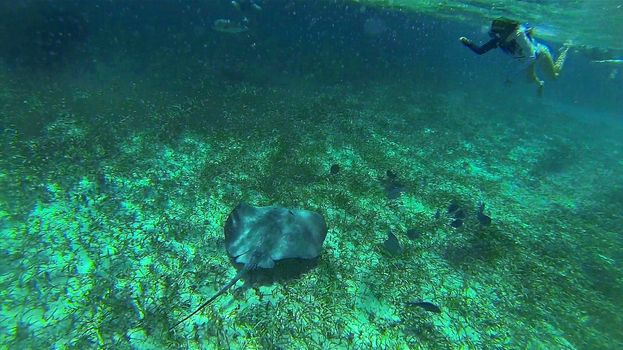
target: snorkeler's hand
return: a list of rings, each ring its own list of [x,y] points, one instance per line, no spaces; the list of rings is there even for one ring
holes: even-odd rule
[[[465,37],[460,37],[459,39],[461,43],[464,43],[462,44],[466,45],[471,41]]]

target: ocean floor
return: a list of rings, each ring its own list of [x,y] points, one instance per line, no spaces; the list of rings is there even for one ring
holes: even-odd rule
[[[0,185],[1,283],[0,344],[9,349],[87,348],[136,349],[212,348],[251,349],[418,349],[602,349],[623,347],[621,216],[623,201],[623,169],[620,121],[591,121],[570,115],[569,109],[534,99],[528,107],[502,110],[464,92],[419,90],[391,84],[370,86],[328,85],[305,80],[266,86],[237,80],[224,85],[205,78],[187,89],[193,93],[158,90],[158,81],[140,81],[72,79],[19,81],[6,74],[0,87],[0,113],[5,119],[1,132]],[[259,205],[277,205],[318,211],[324,215],[329,229],[323,252],[314,265],[294,275],[239,282],[226,295],[172,331],[168,329],[237,274],[224,249],[223,226],[228,214],[241,201]],[[481,202],[491,223],[477,216]],[[421,300],[435,305],[438,309],[415,306]],[[392,232],[400,246],[387,239]]]

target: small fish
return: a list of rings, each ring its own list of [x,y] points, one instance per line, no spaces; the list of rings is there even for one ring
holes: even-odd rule
[[[491,224],[492,220],[488,215],[484,214],[485,204],[484,202],[481,202],[478,209],[477,214],[477,219],[480,224],[484,226],[487,226]]]
[[[418,301],[416,302],[407,302],[406,304],[409,306],[414,306],[419,307],[427,311],[439,314],[441,313],[441,309],[436,305],[430,302],[424,301]]]
[[[333,164],[330,168],[330,173],[331,175],[335,175],[339,172],[341,168],[339,164]]]
[[[451,202],[447,208],[447,212],[448,214],[452,214],[456,212],[456,211],[460,209],[459,205],[457,203],[453,202]]]
[[[611,80],[617,79],[615,78],[617,77],[619,73],[619,69],[617,68],[613,69],[612,69],[608,77]]]
[[[387,170],[386,172],[386,176],[388,179],[393,180],[397,179],[397,174],[393,171],[391,170]]]
[[[261,11],[262,7],[254,0],[248,0],[250,1],[242,0],[234,0],[230,2],[232,3],[231,4],[236,10],[244,12],[246,9],[251,8],[256,11]]]
[[[254,10],[259,11],[263,10],[262,9],[262,7],[255,2],[253,1],[251,2],[251,6]]]
[[[216,19],[213,25],[213,29],[216,31],[226,33],[235,34],[244,32],[248,31],[248,27],[242,23],[234,22],[228,19]]]
[[[384,242],[383,247],[390,255],[395,256],[400,255],[402,252],[402,247],[396,236],[390,231],[387,238]]]
[[[407,236],[410,240],[414,240],[420,238],[422,235],[422,233],[416,229],[414,228],[410,228],[412,229],[407,230],[406,234]]]
[[[388,199],[392,200],[397,199],[407,190],[404,185],[398,181],[398,176],[395,172],[391,170],[386,170],[386,178],[382,179],[382,182],[384,186],[385,193]]]
[[[405,189],[403,185],[397,182],[392,182],[385,185],[385,193],[388,199],[392,200],[397,199],[405,192]]]

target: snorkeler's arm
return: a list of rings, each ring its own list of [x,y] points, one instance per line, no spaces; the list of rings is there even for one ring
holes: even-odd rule
[[[494,38],[489,41],[483,45],[479,46],[470,40],[462,36],[459,40],[466,46],[472,50],[475,54],[481,55],[497,47],[498,45],[499,40],[498,38]]]

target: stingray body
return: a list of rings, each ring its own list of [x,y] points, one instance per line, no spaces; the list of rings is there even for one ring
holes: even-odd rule
[[[249,28],[243,23],[237,22],[227,19],[217,19],[213,24],[213,28],[215,31],[232,34],[236,34],[246,32]]]
[[[299,209],[290,209],[279,207],[255,207],[241,202],[229,215],[224,228],[226,249],[230,257],[244,266],[233,279],[193,312],[175,324],[173,328],[190,318],[223,294],[247,273],[258,268],[270,269],[275,266],[275,261],[291,258],[302,259],[312,259],[319,256],[327,231],[325,220],[320,214],[310,211]]]

